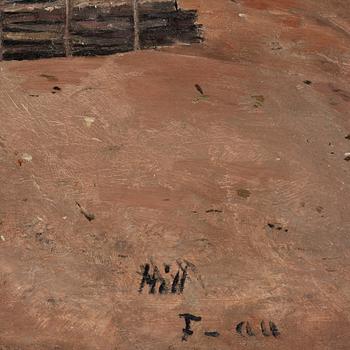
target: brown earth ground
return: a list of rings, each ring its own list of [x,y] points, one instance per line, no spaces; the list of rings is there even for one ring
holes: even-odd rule
[[[173,47],[106,57],[59,59],[0,63],[0,239],[0,350],[93,349],[109,350],[246,349],[350,349],[350,219],[349,162],[345,160],[350,149],[350,80],[350,1],[343,0],[182,0],[181,7],[198,9],[206,40],[203,44]],[[166,295],[139,293],[140,265],[150,261],[160,267],[167,262],[175,272],[177,260],[187,261],[190,267],[184,294]],[[184,322],[179,313],[189,313],[202,317],[201,322],[192,322],[193,335],[186,342],[181,340]],[[282,334],[278,337],[264,337],[259,330],[260,320],[273,320]],[[241,321],[249,321],[256,336],[236,334],[235,325]],[[221,335],[215,338],[203,335],[205,331],[217,331]],[[82,212],[94,215],[95,220],[88,221]],[[203,89],[204,97],[196,90],[195,83]]]

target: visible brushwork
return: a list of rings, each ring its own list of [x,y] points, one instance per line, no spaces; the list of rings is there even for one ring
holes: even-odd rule
[[[149,294],[156,294],[157,292],[160,294],[165,294],[169,293],[176,294],[182,294],[184,290],[185,286],[186,279],[188,274],[187,270],[187,266],[182,266],[182,264],[179,264],[179,268],[174,276],[170,276],[169,278],[164,277],[157,266],[153,266],[153,272],[150,264],[146,263],[145,265],[141,266],[141,273],[142,277],[139,288],[139,292],[141,293],[146,285],[149,285]],[[170,274],[170,266],[165,264],[164,269],[165,274]]]
[[[197,11],[180,9],[174,1],[161,0],[155,1],[128,0],[128,1],[117,0],[105,2],[96,0],[82,3],[77,0],[58,0],[47,2],[43,2],[39,0],[6,0],[0,15],[0,57],[5,60],[13,60],[32,59],[62,56],[85,56],[104,55],[173,44],[177,42],[194,43],[202,41],[201,26],[196,24],[197,16]]]
[[[193,321],[198,322],[202,320],[202,318],[201,316],[197,316],[187,313],[183,314],[179,314],[180,319],[181,318],[184,318],[185,322],[185,328],[183,328],[183,332],[182,341],[187,341],[189,336],[193,335],[193,331],[191,327],[191,321]]]
[[[209,337],[219,337],[220,333],[216,331],[206,331],[204,334]]]
[[[276,338],[280,336],[280,332],[277,326],[273,321],[269,321],[269,330],[264,321],[263,319],[260,323],[261,332],[263,336],[267,337],[271,335]],[[236,325],[235,329],[238,334],[242,336],[244,336],[244,330],[249,337],[256,336],[256,335],[250,323],[249,322],[241,321]]]

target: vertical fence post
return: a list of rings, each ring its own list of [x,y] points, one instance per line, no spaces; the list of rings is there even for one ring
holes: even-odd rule
[[[0,5],[0,61],[4,60],[3,59],[3,19],[4,17],[3,12],[2,5]]]
[[[71,44],[70,35],[70,25],[71,21],[72,5],[72,0],[65,0],[65,25],[64,40],[65,56],[67,57],[72,56]]]
[[[138,0],[132,0],[133,11],[134,29],[134,49],[135,51],[140,49],[139,27],[139,15]]]

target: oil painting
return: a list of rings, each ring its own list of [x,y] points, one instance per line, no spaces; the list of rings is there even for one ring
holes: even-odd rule
[[[350,346],[347,331],[350,326],[350,15],[350,0],[1,0],[0,9],[0,350],[348,350]]]

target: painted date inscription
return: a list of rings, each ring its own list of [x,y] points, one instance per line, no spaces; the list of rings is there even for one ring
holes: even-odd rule
[[[179,317],[184,319],[185,325],[183,329],[182,341],[187,341],[188,339],[194,332],[192,328],[192,322],[199,322],[202,320],[202,316],[197,316],[189,313],[185,313],[183,314],[179,314]],[[260,331],[263,336],[267,337],[272,336],[276,338],[280,336],[280,332],[277,326],[274,322],[270,320],[267,326],[263,319],[260,323]],[[256,333],[249,321],[241,321],[234,327],[235,331],[241,336],[245,337],[245,334],[250,337],[256,336]],[[205,331],[204,334],[205,336],[214,337],[219,337],[220,333],[215,330],[213,331]]]
[[[141,279],[138,292],[141,293],[148,289],[148,293],[153,294],[182,294],[184,290],[186,281],[188,278],[188,267],[193,270],[192,264],[186,261],[186,263],[177,261],[178,268],[173,271],[172,273],[170,265],[164,264],[162,269],[152,263],[146,263],[140,267],[142,271],[138,272],[141,277]],[[259,325],[252,326],[252,323],[248,321],[241,321],[233,326],[233,332],[234,332],[243,337],[256,337],[259,333],[265,337],[272,337],[276,338],[280,336],[280,332],[278,326],[272,321],[265,322],[265,320],[261,320]],[[202,320],[202,316],[198,316],[188,313],[183,313],[178,316],[183,319],[185,324],[182,330],[182,341],[187,341],[194,332],[193,327]],[[220,333],[216,330],[204,330],[204,336],[216,338],[220,336]]]

